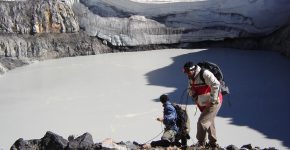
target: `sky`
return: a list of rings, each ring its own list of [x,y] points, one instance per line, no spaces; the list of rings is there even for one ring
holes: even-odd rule
[[[70,135],[79,136],[86,132],[92,134],[95,144],[107,138],[113,138],[116,142],[125,141],[136,141],[140,143],[146,142],[162,131],[163,126],[154,119],[162,115],[162,105],[157,100],[161,94],[168,94],[171,102],[187,104],[187,108],[191,122],[191,139],[188,144],[195,144],[196,124],[199,114],[191,100],[181,95],[187,85],[187,78],[182,72],[182,65],[189,60],[195,62],[206,60],[217,63],[223,71],[225,79],[231,90],[231,94],[225,97],[223,104],[216,120],[218,143],[223,147],[233,144],[239,147],[245,144],[251,144],[263,148],[274,147],[285,150],[290,148],[290,131],[288,130],[290,123],[288,116],[290,112],[289,108],[290,60],[276,52],[240,50],[216,48],[209,49],[172,49],[137,52],[114,53],[49,60],[38,62],[12,70],[0,77],[0,149],[8,149],[19,137],[25,140],[42,138],[48,130],[66,138]],[[154,139],[159,140],[160,136]]]

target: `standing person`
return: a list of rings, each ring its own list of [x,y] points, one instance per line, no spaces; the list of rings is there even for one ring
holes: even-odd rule
[[[163,106],[163,117],[158,117],[157,120],[158,121],[162,122],[165,126],[164,132],[163,135],[159,141],[153,141],[149,144],[145,144],[144,143],[143,148],[148,149],[148,148],[161,146],[162,147],[168,147],[173,144],[175,140],[175,136],[178,131],[178,128],[176,124],[177,116],[177,115],[176,111],[174,107],[169,101],[169,100],[168,96],[163,94],[164,95],[161,95],[159,99]]]
[[[197,123],[197,132],[196,137],[198,141],[197,147],[201,148],[205,148],[206,144],[206,135],[208,132],[209,146],[213,148],[218,148],[216,132],[215,123],[215,118],[221,106],[222,102],[222,95],[220,91],[220,83],[214,75],[208,70],[202,70],[201,66],[195,65],[189,61],[184,64],[183,68],[185,73],[188,77],[188,93],[193,99],[201,112],[200,116]],[[204,80],[200,79],[203,77]]]

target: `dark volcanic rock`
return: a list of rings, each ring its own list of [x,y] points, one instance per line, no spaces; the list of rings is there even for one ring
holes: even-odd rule
[[[261,45],[261,49],[267,49],[275,51],[280,52],[288,57],[290,57],[290,25],[283,27],[273,33],[269,36],[266,37],[262,39]]]
[[[68,141],[62,137],[52,132],[48,131],[45,135],[41,140],[39,148],[42,150],[64,150],[68,143]]]
[[[226,150],[238,150],[240,149],[236,146],[234,145],[230,145],[226,147]]]
[[[68,141],[62,137],[52,132],[48,131],[43,138],[39,139],[29,140],[24,140],[21,138],[16,141],[11,147],[11,150],[106,150],[131,149],[129,150],[141,149],[140,145],[136,142],[129,142],[131,141],[117,143],[113,141],[113,139],[109,138],[108,138],[103,141],[99,143],[94,144],[93,140],[92,135],[88,133],[85,133],[75,139],[74,140],[73,136],[69,136],[69,141]],[[230,145],[225,148],[219,147],[221,148],[217,148],[214,150],[240,150],[236,146],[232,145]],[[247,144],[240,148],[241,149],[248,150],[259,150],[261,149],[257,147],[253,148],[251,144]],[[201,149],[196,147],[197,146],[193,145],[187,148],[187,150],[213,150],[212,148]],[[265,150],[276,150],[275,148],[271,147],[269,148],[262,149]],[[150,148],[153,149],[166,149],[163,147],[157,147],[155,148]],[[180,148],[174,147],[170,147],[177,150]]]
[[[26,141],[21,138],[17,140],[13,145],[10,150],[39,150],[39,146],[38,145],[40,142],[40,140],[32,140]]]
[[[91,134],[87,133],[83,134],[84,135],[77,137],[79,138],[74,139],[68,143],[68,145],[66,149],[69,150],[87,150],[92,148],[94,144],[93,139]]]
[[[251,144],[246,144],[248,145],[244,145],[240,148],[252,149],[253,148]]]

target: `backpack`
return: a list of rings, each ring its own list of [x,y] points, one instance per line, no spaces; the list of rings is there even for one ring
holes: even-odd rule
[[[205,61],[203,61],[196,64],[201,67],[200,76],[201,80],[205,83],[205,81],[203,77],[204,70],[206,70],[206,69],[213,73],[214,75],[220,83],[220,88],[222,95],[225,95],[230,94],[229,88],[230,87],[226,86],[223,75],[221,70],[218,66],[217,64],[211,62]]]
[[[179,127],[179,134],[183,135],[187,135],[189,132],[190,127],[190,123],[188,115],[187,110],[180,105],[176,104],[173,104],[173,106],[175,109],[177,114],[177,118],[176,123],[177,127]]]

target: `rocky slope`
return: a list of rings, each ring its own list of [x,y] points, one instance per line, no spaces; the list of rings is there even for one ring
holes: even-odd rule
[[[142,149],[140,145],[136,142],[129,142],[131,141],[123,142],[124,141],[118,142],[119,143],[113,141],[113,139],[108,138],[103,141],[98,143],[94,143],[93,140],[92,135],[88,133],[84,133],[84,134],[78,137],[70,136],[69,135],[68,140],[63,138],[63,137],[52,132],[48,131],[42,139],[25,140],[21,138],[19,139],[12,145],[10,150],[123,150],[127,149],[131,150]],[[237,146],[231,145],[228,146],[224,148],[218,148],[218,150],[241,150],[239,149],[248,150],[261,150],[261,148],[257,147],[253,147],[250,143],[239,148]],[[202,150],[193,145],[189,147],[188,146],[187,150]],[[263,150],[277,150],[273,147],[271,148],[263,148]],[[164,149],[166,148],[159,147],[157,148],[150,148],[153,149]],[[180,148],[176,147],[171,147],[171,149],[175,149],[177,150]],[[205,149],[208,150],[212,150],[209,148]]]
[[[290,25],[285,25],[287,26],[282,27],[270,34],[266,36],[259,37],[243,38],[228,38],[221,41],[205,41],[192,43],[188,43],[185,47],[197,48],[212,47],[220,47],[231,48],[247,50],[266,50],[275,51],[280,53],[285,56],[290,57]]]
[[[80,32],[76,33],[48,34],[38,34],[33,36],[27,35],[20,35],[8,34],[4,36],[0,36],[0,74],[12,69],[16,67],[22,66],[30,63],[36,60],[41,60],[57,58],[78,56],[85,55],[95,55],[95,54],[112,52],[112,50],[105,45],[101,43],[98,39],[90,37]]]
[[[285,55],[289,57],[290,57],[290,25],[289,25],[281,28],[275,32],[271,34],[272,35],[266,37],[262,39],[261,46],[260,48],[262,49],[266,49],[273,50],[279,52],[280,52]]]

